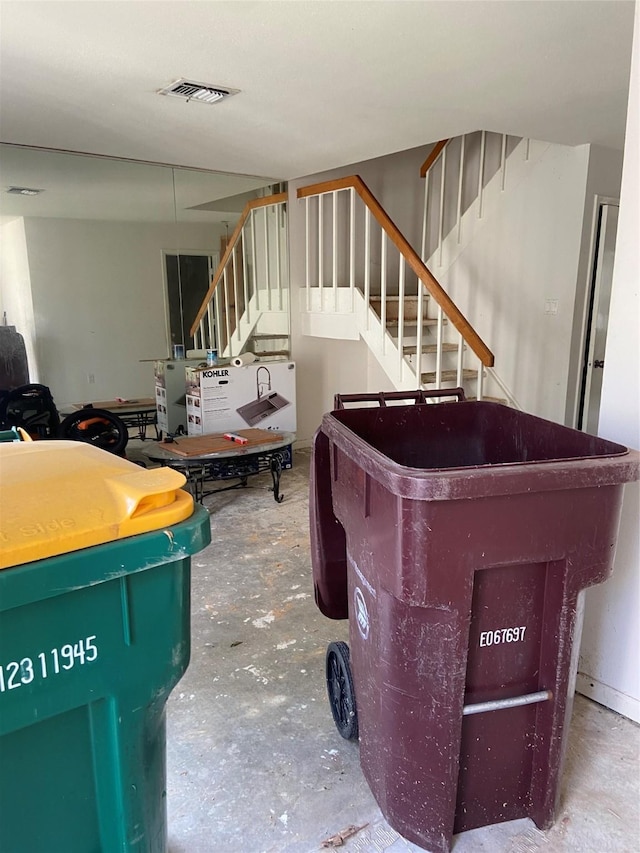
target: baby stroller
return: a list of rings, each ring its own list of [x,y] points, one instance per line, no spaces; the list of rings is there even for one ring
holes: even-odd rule
[[[128,438],[128,431],[122,420],[109,411],[88,406],[69,415],[61,421],[50,390],[47,386],[38,384],[27,384],[8,391],[0,392],[0,429],[9,430],[13,427],[22,427],[34,440],[53,439],[63,439],[86,442],[120,456],[124,456]]]

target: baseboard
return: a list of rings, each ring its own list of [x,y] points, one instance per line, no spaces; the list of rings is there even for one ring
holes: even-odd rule
[[[294,450],[300,450],[307,449],[311,448],[313,443],[312,439],[296,439],[294,442]]]
[[[576,692],[577,692],[630,719],[640,724],[640,699],[632,697],[613,688],[584,673],[578,672],[576,682]]]

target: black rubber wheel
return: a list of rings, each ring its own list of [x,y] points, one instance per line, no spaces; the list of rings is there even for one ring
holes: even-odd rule
[[[358,722],[354,686],[351,670],[349,649],[347,643],[341,642],[331,642],[327,648],[326,659],[326,677],[328,696],[333,718],[339,733],[345,740],[358,740]]]
[[[58,438],[86,442],[117,455],[123,455],[128,441],[128,431],[122,420],[110,411],[94,408],[84,408],[66,417],[61,423],[58,430]]]

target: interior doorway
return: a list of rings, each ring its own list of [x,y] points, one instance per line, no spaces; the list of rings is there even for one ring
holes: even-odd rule
[[[193,348],[193,339],[188,332],[207,292],[218,263],[218,253],[173,253],[164,251],[164,270],[166,286],[167,318],[170,352],[173,344],[184,344],[186,350]]]
[[[597,434],[611,293],[619,204],[617,200],[602,199],[597,202],[589,290],[585,318],[585,325],[579,393],[577,428],[592,434]]]

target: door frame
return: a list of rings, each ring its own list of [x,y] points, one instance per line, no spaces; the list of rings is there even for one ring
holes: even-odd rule
[[[172,354],[171,339],[168,285],[166,260],[168,256],[188,256],[209,257],[209,280],[210,282],[219,264],[220,255],[219,251],[196,250],[186,249],[161,249],[161,255],[165,325],[165,335],[169,353]]]
[[[620,199],[596,194],[594,198],[587,270],[585,285],[585,295],[581,321],[578,353],[579,353],[574,393],[574,401],[571,425],[577,429],[581,414],[582,394],[583,383],[588,387],[593,367],[588,366],[586,376],[584,369],[585,354],[592,322],[592,313],[597,304],[597,298],[599,291],[599,281],[596,280],[600,230],[601,212],[602,207],[608,205],[620,207]]]

